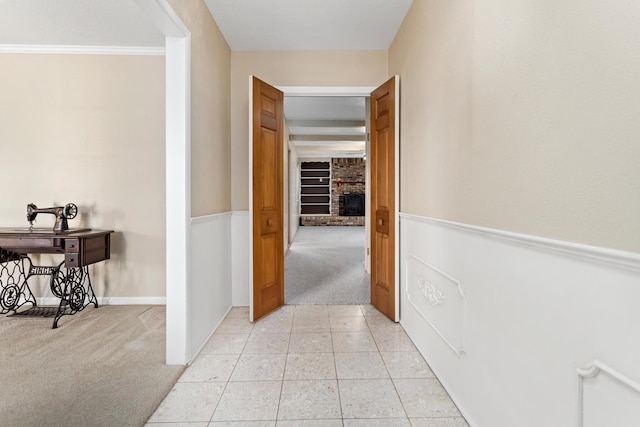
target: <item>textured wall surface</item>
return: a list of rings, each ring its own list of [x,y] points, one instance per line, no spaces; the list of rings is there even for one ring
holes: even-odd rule
[[[288,51],[268,52],[234,51],[231,57],[231,110],[232,206],[233,211],[248,210],[249,201],[248,164],[249,166],[248,116],[249,76],[253,75],[274,86],[356,86],[375,87],[387,80],[387,51]]]
[[[191,191],[191,216],[195,217],[229,211],[231,207],[230,178],[231,174],[230,135],[230,50],[203,0],[170,0],[171,4],[191,33]]]
[[[640,101],[640,25],[640,9],[635,2],[603,3],[595,0],[543,1],[520,0],[460,1],[423,0],[414,2],[389,52],[389,72],[401,75],[401,203],[403,212],[640,253],[640,156]]]
[[[25,214],[27,202],[45,207],[76,203],[80,214],[68,224],[73,228],[87,227],[113,230],[111,260],[93,266],[92,280],[98,297],[163,297],[165,293],[165,166],[164,56],[146,56],[32,54],[1,54],[0,61],[3,77],[0,81],[0,146],[3,159],[0,175],[3,184],[3,201],[0,205],[0,226],[26,226]],[[36,227],[53,227],[53,215],[40,214],[37,219]],[[47,285],[43,283],[33,289],[37,296],[52,296]],[[48,256],[35,256],[33,261],[50,262]]]

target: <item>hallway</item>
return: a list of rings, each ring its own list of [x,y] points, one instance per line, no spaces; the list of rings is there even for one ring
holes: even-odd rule
[[[305,226],[299,228],[291,245],[285,256],[285,303],[293,305],[302,304],[364,304],[370,302],[370,277],[365,268],[365,227],[319,226]]]
[[[390,321],[370,305],[288,305],[252,325],[248,320],[248,308],[234,307],[190,367],[186,371],[147,423],[147,427],[180,426],[389,426],[468,427],[455,406],[400,325]]]

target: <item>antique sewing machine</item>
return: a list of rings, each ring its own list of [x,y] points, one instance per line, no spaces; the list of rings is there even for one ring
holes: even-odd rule
[[[92,264],[110,259],[110,235],[113,231],[87,228],[69,229],[68,220],[77,217],[78,207],[72,203],[62,206],[39,208],[31,202],[27,207],[27,219],[31,226],[27,228],[0,228],[0,314],[12,313],[16,316],[33,316],[54,317],[53,328],[56,328],[60,318],[65,315],[72,315],[91,304],[98,308],[98,302],[92,286],[88,267]],[[60,300],[57,306],[39,306],[29,284],[33,276],[45,276],[49,278],[51,294]],[[59,254],[65,258],[60,262],[56,261],[53,265],[34,265],[29,254]],[[52,229],[33,228],[33,222],[37,215],[43,213],[55,215],[55,225]],[[28,304],[32,308],[17,311]]]
[[[62,206],[45,208],[38,208],[34,203],[29,203],[27,206],[27,219],[30,224],[30,229],[33,229],[33,223],[38,213],[47,213],[55,215],[55,223],[53,229],[54,232],[62,232],[69,229],[67,220],[75,218],[77,216],[78,210],[77,205],[70,203],[63,207]]]

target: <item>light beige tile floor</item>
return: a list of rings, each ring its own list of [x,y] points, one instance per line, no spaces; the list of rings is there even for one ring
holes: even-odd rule
[[[187,369],[147,423],[147,427],[212,427],[219,426],[252,427],[348,427],[373,426],[468,427],[455,405],[400,325],[390,321],[369,305],[316,305],[312,306],[285,306],[254,324],[248,322],[248,308],[234,307],[193,363]]]

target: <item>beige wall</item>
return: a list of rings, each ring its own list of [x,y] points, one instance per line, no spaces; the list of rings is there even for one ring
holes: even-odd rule
[[[286,51],[272,52],[234,51],[231,55],[231,141],[232,178],[231,185],[233,210],[248,210],[248,172],[249,155],[248,150],[248,98],[249,76],[253,75],[275,86],[376,86],[387,80],[387,51],[381,51]]]
[[[230,187],[231,165],[230,142],[230,50],[203,0],[169,0],[172,6],[191,33],[191,208],[193,217],[229,211],[231,207]]]
[[[633,2],[500,0],[480,1],[415,0],[389,52],[389,73],[401,75],[401,183],[401,206],[402,212],[640,253],[640,120],[640,51],[637,47],[640,40],[640,10]]]
[[[165,181],[164,56],[59,55],[1,54],[0,59],[2,74],[0,81],[0,142],[2,162],[0,173],[3,200],[0,206],[0,225],[5,226],[28,226],[25,217],[27,202],[43,207],[76,203],[79,209],[78,217],[70,222],[71,228],[88,227],[116,230],[112,238],[112,259],[93,266],[93,281],[98,297],[165,296]],[[36,227],[53,227],[53,215],[39,214]],[[38,296],[51,296],[47,286],[39,282],[33,291]],[[48,263],[50,256],[34,256],[34,261]]]

